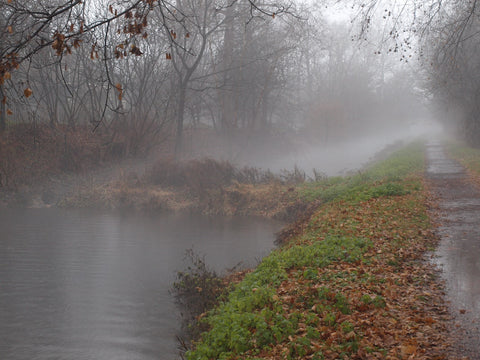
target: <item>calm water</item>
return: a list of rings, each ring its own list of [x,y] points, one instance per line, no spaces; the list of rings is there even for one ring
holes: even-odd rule
[[[5,360],[87,360],[123,360],[170,359],[176,358],[175,334],[178,328],[178,313],[167,290],[175,278],[175,270],[183,270],[185,250],[191,248],[205,256],[207,262],[218,271],[244,260],[251,265],[273,248],[274,232],[279,230],[279,224],[255,219],[216,219],[192,216],[158,215],[153,216],[85,211],[69,211],[57,209],[1,209],[0,222],[0,359]]]

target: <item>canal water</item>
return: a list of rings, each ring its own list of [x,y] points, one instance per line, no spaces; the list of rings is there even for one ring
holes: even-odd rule
[[[212,218],[189,215],[153,215],[58,209],[1,209],[0,221],[0,360],[126,360],[175,359],[177,354],[175,336],[179,327],[179,315],[169,291],[177,270],[185,269],[185,251],[191,249],[203,256],[211,267],[220,272],[243,261],[245,266],[253,266],[274,247],[274,233],[280,229],[280,223],[250,218]]]

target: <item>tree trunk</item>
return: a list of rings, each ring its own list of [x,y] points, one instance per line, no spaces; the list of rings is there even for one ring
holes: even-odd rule
[[[230,88],[233,93],[233,86],[232,71],[228,71],[233,65],[234,37],[234,31],[233,16],[234,6],[233,4],[226,9],[226,20],[225,22],[227,25],[224,32],[222,61],[223,73],[223,85]],[[225,89],[220,89],[221,113],[221,124],[223,133],[228,135],[234,126],[235,120],[234,121],[235,113],[234,106],[235,97],[229,91],[225,91]]]
[[[183,128],[185,108],[186,94],[186,84],[181,83],[180,86],[179,91],[178,104],[176,121],[177,125],[176,131],[175,152],[175,159],[180,160],[182,155],[183,147]]]

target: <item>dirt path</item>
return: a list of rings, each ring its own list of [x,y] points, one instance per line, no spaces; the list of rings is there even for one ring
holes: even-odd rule
[[[430,181],[433,194],[438,198],[440,227],[439,232],[441,241],[436,253],[435,261],[442,270],[442,276],[446,283],[446,295],[454,321],[452,332],[456,334],[454,341],[458,353],[473,360],[480,359],[480,190],[470,183],[464,169],[458,162],[447,157],[440,142],[431,142],[427,147],[427,177]]]

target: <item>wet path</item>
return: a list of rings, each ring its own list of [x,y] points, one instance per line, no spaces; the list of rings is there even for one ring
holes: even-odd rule
[[[480,359],[480,190],[470,183],[464,169],[458,162],[447,157],[441,144],[432,142],[427,147],[427,177],[429,178],[434,196],[438,197],[441,224],[439,230],[441,241],[436,253],[436,262],[442,270],[442,275],[446,282],[447,297],[459,334],[457,343],[460,353],[472,359]]]

